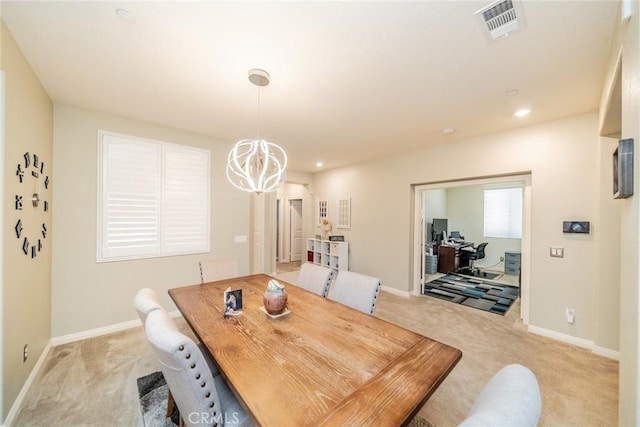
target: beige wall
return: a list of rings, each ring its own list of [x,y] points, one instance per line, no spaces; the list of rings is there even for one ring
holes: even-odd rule
[[[22,211],[17,211],[13,202],[15,195],[33,192],[33,177],[24,175],[24,183],[20,184],[16,174],[17,164],[23,162],[24,152],[36,153],[45,164],[45,173],[51,175],[53,168],[52,140],[53,128],[53,108],[50,100],[8,30],[2,21],[2,42],[1,46],[2,68],[5,73],[5,115],[3,197],[4,201],[3,224],[4,235],[2,264],[3,324],[2,337],[3,351],[2,356],[3,392],[1,420],[5,418],[36,362],[49,341],[51,332],[51,270],[52,238],[55,232],[51,228],[51,210],[47,213],[35,209],[27,198]],[[18,219],[22,220],[25,235],[32,241],[37,241],[43,221],[49,225],[50,233],[44,241],[43,248],[34,259],[23,254],[21,240],[17,239],[14,228]],[[24,364],[22,354],[25,343],[29,345],[29,358]],[[43,194],[51,202],[51,188]]]
[[[352,229],[344,235],[350,243],[350,269],[382,278],[384,285],[404,291],[411,291],[412,265],[412,185],[529,172],[532,178],[531,213],[532,228],[531,249],[531,301],[530,322],[533,326],[590,341],[596,341],[597,314],[595,307],[598,265],[597,250],[599,239],[598,209],[599,187],[605,185],[610,188],[610,178],[606,177],[600,183],[599,160],[598,115],[594,112],[565,119],[430,148],[317,174],[313,179],[316,196],[331,199],[346,195],[352,197]],[[594,233],[584,236],[562,234],[562,220],[578,218],[593,222]],[[548,257],[551,245],[565,247],[565,257],[561,259]],[[576,309],[576,322],[572,325],[567,324],[564,316],[566,306]],[[436,159],[456,159],[455,166]],[[617,329],[603,333],[617,334]]]
[[[233,142],[224,143],[189,133],[145,123],[67,106],[54,105],[54,157],[56,162],[54,199],[55,205],[53,222],[55,233],[52,284],[52,336],[57,337],[107,326],[135,319],[136,315],[131,303],[136,291],[143,287],[151,287],[158,292],[169,309],[175,309],[167,294],[169,288],[200,282],[198,261],[207,258],[231,258],[238,261],[240,274],[249,274],[249,243],[234,243],[235,236],[246,236],[249,240],[250,208],[250,194],[237,190],[228,183],[225,174],[226,156]],[[96,203],[97,135],[98,129],[203,148],[211,149],[211,254],[182,256],[104,263],[96,263]]]
[[[619,339],[620,279],[621,208],[621,201],[612,197],[613,189],[612,181],[613,173],[612,154],[617,146],[617,139],[603,138],[600,147],[600,171],[604,185],[600,189],[599,208],[601,243],[598,247],[598,258],[600,266],[596,295],[596,307],[598,322],[596,333],[596,342],[604,348],[620,348]],[[611,287],[612,283],[619,284]],[[606,185],[607,181],[612,185]]]
[[[618,52],[622,51],[622,138],[634,138],[634,196],[618,202],[622,212],[621,218],[620,273],[620,387],[619,400],[620,404],[619,423],[623,426],[640,424],[640,352],[638,339],[640,332],[640,306],[639,297],[640,278],[638,272],[639,258],[640,217],[639,182],[640,149],[638,145],[640,139],[640,2],[630,2],[632,9],[632,18],[620,27],[619,45],[614,45],[612,52],[612,67]]]
[[[448,218],[447,205],[447,191],[444,189],[433,189],[424,191],[423,203],[425,209],[423,215],[426,222],[432,222],[434,218]]]

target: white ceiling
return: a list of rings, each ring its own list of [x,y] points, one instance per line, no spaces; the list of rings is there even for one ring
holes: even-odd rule
[[[598,108],[614,26],[618,15],[618,1],[525,1],[522,6],[526,27],[506,38],[490,42],[474,12],[491,2],[467,1],[373,2],[190,2],[2,1],[2,17],[53,101],[182,129],[232,142],[257,135],[258,89],[246,79],[249,68],[263,68],[271,74],[271,84],[261,90],[260,136],[283,147],[289,155],[291,170],[315,172],[315,161],[324,161],[325,169],[372,159],[398,152],[569,116]],[[126,22],[115,14],[116,7],[129,10],[136,22]],[[514,109],[525,106],[533,110],[526,118],[513,117]],[[443,128],[455,128],[454,134],[442,134]],[[506,95],[512,88],[520,92],[516,95]]]

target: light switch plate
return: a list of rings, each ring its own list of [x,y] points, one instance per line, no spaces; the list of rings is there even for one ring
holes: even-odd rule
[[[550,249],[550,256],[553,257],[563,258],[564,254],[564,248],[562,247],[557,247],[551,246]]]
[[[572,324],[574,323],[575,314],[575,310],[572,308],[566,308],[565,314],[567,323]]]
[[[247,241],[247,236],[245,235],[238,235],[240,236],[235,236],[234,240],[236,244],[237,243],[246,243]]]

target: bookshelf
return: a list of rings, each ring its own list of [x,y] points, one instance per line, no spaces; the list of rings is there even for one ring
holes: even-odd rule
[[[331,268],[335,270],[348,270],[348,242],[334,242],[326,240],[312,238],[308,238],[306,242],[307,257],[307,261],[315,264]]]

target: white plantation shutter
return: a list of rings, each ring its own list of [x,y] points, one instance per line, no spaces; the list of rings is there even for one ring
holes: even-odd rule
[[[162,226],[163,234],[163,251],[171,253],[181,253],[194,250],[208,251],[209,234],[202,231],[208,229],[209,219],[208,211],[209,201],[208,194],[209,156],[203,156],[203,150],[191,149],[186,147],[166,146],[164,151],[165,163],[165,171]]]
[[[160,151],[158,146],[140,141],[131,142],[116,136],[104,135],[102,151],[104,163],[102,189],[103,202],[102,217],[103,221],[102,232],[102,253],[107,257],[136,256],[159,252],[160,246],[159,232],[160,174]]]
[[[206,150],[104,132],[99,132],[99,142],[101,146],[99,163],[98,226],[97,261],[108,261],[209,252],[209,200],[210,152]]]
[[[488,189],[484,190],[484,237],[510,238],[522,238],[522,188],[502,188],[500,189]]]

